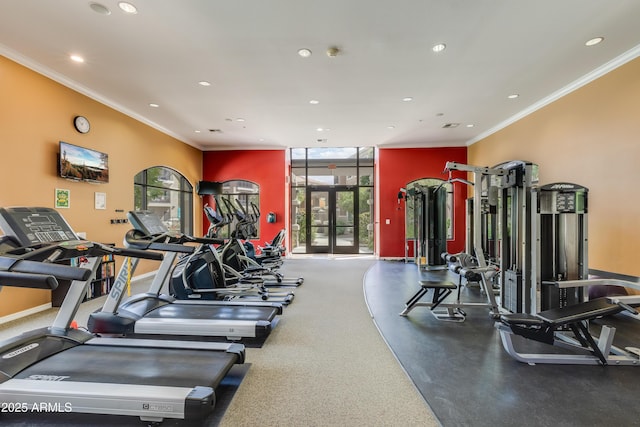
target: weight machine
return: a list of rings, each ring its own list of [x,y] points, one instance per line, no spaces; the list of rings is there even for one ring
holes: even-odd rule
[[[496,268],[487,262],[482,245],[482,227],[473,227],[473,253],[478,265],[473,272],[481,275],[480,287],[487,299],[486,303],[473,303],[467,302],[463,303],[458,300],[453,303],[443,303],[444,299],[459,286],[448,282],[420,281],[421,288],[406,304],[405,309],[399,314],[406,317],[413,308],[420,306],[429,306],[438,319],[460,321],[464,320],[464,313],[461,308],[467,306],[486,306],[490,308],[491,315],[494,319],[501,316],[491,278],[496,272]],[[472,173],[474,177],[474,183],[480,183],[483,177],[492,175],[503,176],[507,174],[507,170],[500,168],[481,167],[451,162],[446,162],[445,171],[451,172],[455,170]],[[474,185],[474,203],[473,216],[474,224],[481,224],[481,206],[482,192],[481,185]],[[433,297],[431,302],[420,302],[421,298],[431,289],[433,290]],[[437,307],[444,308],[448,311],[445,315],[438,315],[433,311]],[[450,179],[449,182],[456,180],[471,184],[468,180]]]

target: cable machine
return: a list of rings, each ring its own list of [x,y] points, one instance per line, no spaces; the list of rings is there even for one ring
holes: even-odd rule
[[[440,255],[447,250],[447,217],[446,213],[447,195],[447,188],[443,185],[447,182],[434,179],[426,179],[411,183],[407,186],[406,195],[406,206],[405,217],[406,227],[405,250],[407,250],[409,241],[413,241],[413,250],[415,262],[419,267],[430,268],[444,267],[446,263]],[[421,181],[433,181],[432,185],[419,183]]]
[[[531,233],[531,225],[532,217],[531,200],[532,188],[538,181],[538,165],[527,161],[509,161],[493,167],[505,171],[499,187],[499,208],[500,258],[500,281],[502,288],[501,306],[513,313],[530,313],[532,308],[531,287],[531,274],[526,274],[532,270],[532,256],[533,241]]]
[[[535,240],[532,256],[531,283],[535,285],[531,290],[532,307],[530,313],[534,314],[540,311],[563,307],[580,303],[586,301],[585,287],[557,287],[556,282],[588,279],[587,220],[587,203],[588,189],[580,185],[562,182],[546,185],[533,189],[531,198],[532,222],[532,234]]]

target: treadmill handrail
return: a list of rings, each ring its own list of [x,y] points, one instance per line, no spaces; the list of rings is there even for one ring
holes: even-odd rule
[[[0,271],[0,287],[5,286],[27,288],[52,290],[56,289],[58,285],[57,279],[53,276],[49,275],[25,273],[19,273],[3,271]]]

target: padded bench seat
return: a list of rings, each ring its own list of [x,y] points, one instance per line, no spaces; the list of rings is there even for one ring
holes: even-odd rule
[[[451,282],[439,281],[433,281],[425,280],[419,282],[421,287],[427,289],[444,289],[455,290],[457,287],[457,285]]]

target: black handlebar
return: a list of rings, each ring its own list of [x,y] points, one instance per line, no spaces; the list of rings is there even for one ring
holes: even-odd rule
[[[19,273],[3,271],[0,271],[0,286],[5,286],[26,288],[41,289],[53,290],[57,288],[58,282],[54,276],[49,275],[35,274]]]

